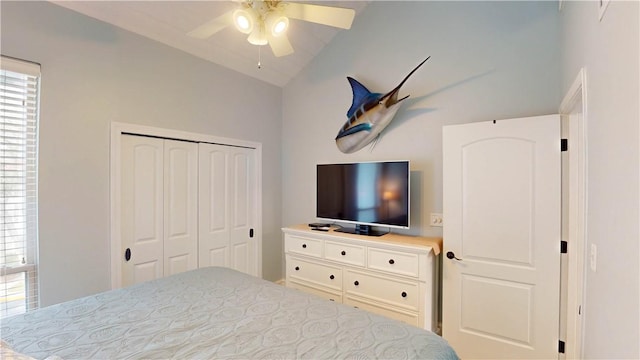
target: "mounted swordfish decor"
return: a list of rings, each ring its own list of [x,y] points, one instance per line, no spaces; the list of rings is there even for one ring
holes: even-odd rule
[[[337,147],[344,153],[352,153],[361,149],[372,141],[377,139],[381,133],[392,120],[401,105],[401,101],[409,97],[408,95],[398,100],[398,93],[401,87],[412,74],[430,58],[429,56],[411,71],[402,81],[399,85],[389,92],[385,94],[373,93],[355,79],[348,77],[347,78],[352,88],[353,96],[352,104],[347,113],[348,120],[342,127],[335,139]]]

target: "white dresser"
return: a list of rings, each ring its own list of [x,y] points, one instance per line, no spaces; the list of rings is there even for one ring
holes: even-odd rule
[[[298,225],[282,229],[285,235],[286,286],[294,288],[389,317],[432,331],[437,331],[437,303],[439,280],[436,265],[442,242],[442,238],[433,238],[409,236],[390,233],[379,237],[374,237],[341,233],[330,230],[325,232],[312,230],[306,225]]]

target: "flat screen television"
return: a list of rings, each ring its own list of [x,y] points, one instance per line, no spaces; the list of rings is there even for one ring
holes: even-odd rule
[[[408,229],[410,214],[410,161],[384,161],[380,162],[367,162],[332,164],[317,164],[317,180],[316,215],[317,219],[350,223],[355,224],[355,228],[344,227],[336,231],[378,236],[386,233],[373,230],[372,226],[390,227]]]

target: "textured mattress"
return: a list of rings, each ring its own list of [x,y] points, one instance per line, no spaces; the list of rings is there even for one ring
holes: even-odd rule
[[[268,282],[227,268],[210,267],[196,270],[59,304],[2,320],[0,337],[15,351],[40,359],[55,355],[64,359],[141,359],[156,359],[289,358],[331,359],[338,358],[369,359],[457,359],[456,354],[442,338],[433,333],[400,322]]]

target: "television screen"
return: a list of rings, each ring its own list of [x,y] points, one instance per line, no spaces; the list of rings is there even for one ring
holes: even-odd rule
[[[410,174],[409,161],[392,161],[388,162],[370,162],[339,164],[317,164],[317,210],[316,215],[319,219],[341,221],[357,224],[404,228],[409,228],[409,178]]]

